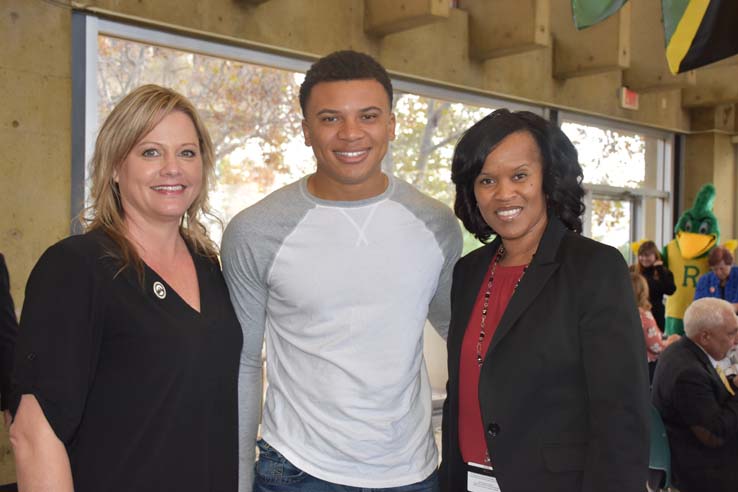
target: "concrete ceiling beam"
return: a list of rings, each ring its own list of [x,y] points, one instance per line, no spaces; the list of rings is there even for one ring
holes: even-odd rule
[[[728,133],[735,133],[738,128],[736,119],[738,118],[737,111],[738,105],[734,104],[724,104],[712,107],[697,107],[690,110],[691,131],[718,131]]]
[[[660,3],[652,0],[634,0],[630,2],[631,9],[630,45],[631,49],[630,66],[624,72],[623,81],[626,86],[638,92],[648,92],[669,90],[694,86],[696,82],[696,73],[692,71],[676,75],[671,74],[666,58],[665,40],[661,17],[662,13]]]
[[[364,31],[368,34],[376,36],[382,36],[412,29],[447,19],[451,9],[449,0],[364,0]]]
[[[685,108],[697,107],[709,107],[738,102],[738,64],[729,64],[718,64],[708,67],[704,67],[696,70],[697,86],[683,89],[683,99],[682,103]]]
[[[468,14],[460,9],[451,9],[448,21],[434,23],[382,37],[379,42],[380,61],[389,69],[401,73],[410,73],[423,78],[447,81],[453,83],[472,87],[479,86],[481,79],[481,68],[470,62],[468,51]]]
[[[554,77],[560,79],[565,79],[615,70],[625,69],[630,66],[631,50],[630,32],[631,28],[631,2],[626,3],[618,12],[602,22],[581,31],[575,28],[571,12],[571,0],[551,0],[551,10],[558,13],[551,18],[551,28],[554,38]]]
[[[469,33],[470,55],[475,60],[485,60],[547,47],[550,43],[550,0],[459,0],[459,8],[469,12]]]

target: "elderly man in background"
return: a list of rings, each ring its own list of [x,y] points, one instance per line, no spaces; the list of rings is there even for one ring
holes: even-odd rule
[[[666,349],[659,359],[653,381],[652,400],[661,415],[666,427],[671,449],[674,482],[681,492],[733,492],[738,490],[738,403],[736,382],[727,378],[718,363],[736,344],[738,332],[738,320],[731,304],[725,300],[714,298],[704,298],[695,301],[685,312],[684,323],[686,336]]]

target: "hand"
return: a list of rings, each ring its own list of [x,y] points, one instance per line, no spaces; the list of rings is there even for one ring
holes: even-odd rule
[[[667,346],[675,342],[681,338],[681,336],[677,334],[672,334],[664,341],[664,345]]]
[[[656,260],[653,264],[653,266],[661,266],[663,265],[663,261],[661,260]]]

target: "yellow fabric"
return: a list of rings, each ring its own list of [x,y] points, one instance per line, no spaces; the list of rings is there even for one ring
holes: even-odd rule
[[[677,26],[669,42],[666,52],[669,67],[672,74],[677,74],[681,63],[688,52],[711,0],[690,0],[688,5]]]
[[[724,372],[720,366],[721,365],[717,365],[715,368],[721,380],[728,391],[731,395],[735,396],[735,393],[727,379],[727,378]]]
[[[676,240],[672,240],[667,244],[666,255],[669,270],[673,273],[676,287],[675,293],[667,297],[666,306],[666,316],[679,319],[683,319],[684,312],[689,305],[693,300],[698,278],[703,274],[709,271],[707,256],[700,258],[685,260],[682,256]]]
[[[723,246],[727,249],[732,252],[735,252],[738,247],[738,239],[731,239],[724,242]]]

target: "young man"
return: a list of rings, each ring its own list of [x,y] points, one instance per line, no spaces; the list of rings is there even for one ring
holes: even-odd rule
[[[437,452],[431,426],[431,391],[422,352],[424,323],[427,317],[444,338],[448,328],[451,274],[461,249],[460,228],[449,208],[380,170],[382,160],[395,133],[391,82],[384,68],[366,54],[343,50],[322,58],[310,68],[300,89],[305,144],[312,147],[317,161],[316,172],[272,194],[234,217],[225,232],[222,248],[224,272],[245,337],[239,382],[241,490],[251,491],[261,396],[261,347],[265,336],[268,385],[262,421],[262,435],[254,491],[280,491],[289,483],[290,490],[353,491],[364,488],[410,491],[437,491]]]

